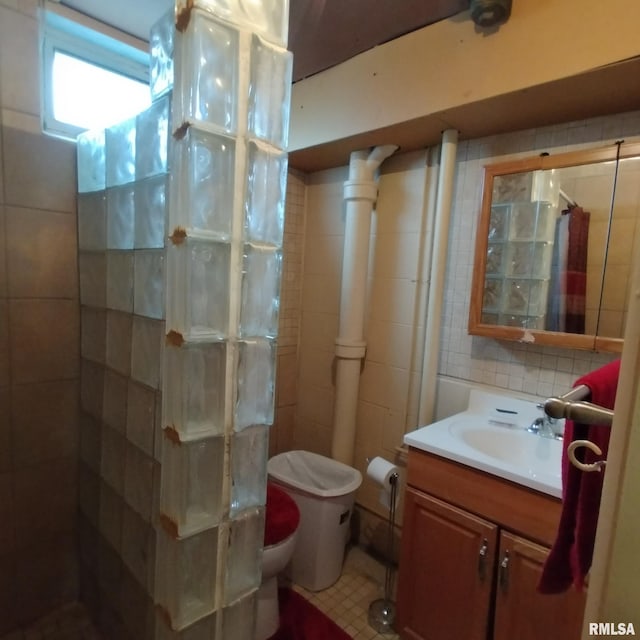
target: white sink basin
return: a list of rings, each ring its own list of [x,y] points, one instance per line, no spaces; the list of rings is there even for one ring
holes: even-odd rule
[[[403,440],[406,444],[478,469],[556,497],[561,497],[561,466],[562,442],[527,432],[526,428],[531,422],[531,416],[536,416],[534,403],[534,413],[519,412],[519,421],[509,426],[488,416],[470,412],[460,413],[407,434]]]
[[[528,469],[530,473],[539,472],[545,472],[560,477],[561,463],[561,446],[560,442],[529,433],[526,430],[470,423],[461,421],[452,423],[449,429],[452,435],[459,438],[469,447],[481,453],[500,461]]]

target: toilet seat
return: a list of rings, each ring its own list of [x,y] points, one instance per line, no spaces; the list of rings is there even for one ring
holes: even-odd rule
[[[280,623],[278,599],[278,574],[283,571],[290,560],[296,544],[300,519],[300,511],[295,501],[282,489],[267,481],[267,493],[266,498],[264,544],[262,559],[262,581],[257,594],[256,630],[255,640],[266,640],[272,637],[276,632]]]
[[[264,546],[266,547],[275,545],[282,542],[288,538],[297,530],[300,520],[300,512],[298,507],[294,500],[283,490],[271,482],[267,482],[267,493],[266,498],[265,521]]]

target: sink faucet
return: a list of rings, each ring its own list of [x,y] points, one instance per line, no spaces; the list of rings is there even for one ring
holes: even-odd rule
[[[561,440],[563,436],[562,431],[558,423],[559,421],[547,415],[544,411],[544,404],[537,404],[537,408],[543,410],[543,415],[536,418],[527,429],[528,432],[547,438]]]

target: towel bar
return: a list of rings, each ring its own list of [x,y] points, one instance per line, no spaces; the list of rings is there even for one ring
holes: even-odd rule
[[[611,426],[613,420],[614,412],[610,410],[582,400],[590,396],[590,389],[585,385],[579,385],[564,395],[548,398],[543,405],[545,413],[552,418],[567,418],[581,424],[596,424],[600,425]]]

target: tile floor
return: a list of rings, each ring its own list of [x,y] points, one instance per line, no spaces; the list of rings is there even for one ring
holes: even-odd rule
[[[342,574],[339,579],[331,588],[315,593],[294,584],[293,589],[303,595],[312,603],[345,630],[355,640],[399,640],[399,636],[393,633],[379,634],[367,622],[369,603],[384,596],[384,588],[385,570],[383,565],[359,547],[352,547],[348,550]]]
[[[383,565],[358,547],[352,547],[348,550],[341,578],[333,586],[320,592],[314,593],[295,585],[293,588],[304,596],[333,620],[356,640],[398,640],[399,636],[393,633],[379,634],[367,624],[369,603],[384,596],[383,590],[385,571]],[[26,629],[16,631],[4,636],[0,640],[101,640],[100,634],[95,630],[84,606],[78,603],[72,603],[43,618]]]

